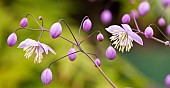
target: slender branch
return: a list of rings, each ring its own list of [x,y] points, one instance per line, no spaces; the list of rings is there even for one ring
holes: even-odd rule
[[[73,45],[77,45],[75,43],[62,36],[60,35],[59,37],[73,44]]]
[[[86,54],[93,55],[97,58],[99,57],[95,54],[91,53],[88,53]]]
[[[140,31],[140,30],[135,18],[133,14],[132,15],[132,11],[131,14],[133,18],[135,24],[138,31],[139,33]]]
[[[60,58],[55,60],[49,64],[48,68],[50,68],[51,65],[56,62],[70,55],[80,52],[81,51],[77,51],[72,53],[71,53],[64,56]]]
[[[42,29],[36,28],[18,28],[13,32],[16,32],[22,29],[31,30],[38,31],[42,31]],[[45,29],[43,31],[49,32],[49,30]]]

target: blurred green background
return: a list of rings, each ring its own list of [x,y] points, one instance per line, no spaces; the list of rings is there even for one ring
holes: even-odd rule
[[[105,51],[108,46],[110,42],[109,38],[110,34],[105,31],[105,27],[108,27],[109,25],[116,24],[120,25],[122,15],[128,12],[133,9],[137,9],[137,8],[141,0],[133,0],[136,2],[134,4],[130,4],[129,0],[0,0],[0,88],[112,88],[108,82],[104,78],[95,67],[91,61],[86,56],[82,54],[77,56],[77,58],[73,63],[66,58],[52,65],[51,69],[53,73],[53,81],[47,86],[43,85],[40,78],[42,71],[54,60],[62,56],[67,54],[68,50],[73,46],[60,38],[53,40],[48,33],[44,33],[40,41],[52,47],[56,51],[56,55],[51,54],[47,55],[43,54],[44,58],[41,64],[34,64],[33,61],[34,58],[32,56],[29,60],[24,57],[24,53],[21,49],[17,49],[17,45],[22,41],[27,38],[31,38],[37,40],[40,32],[31,31],[27,30],[21,30],[17,32],[18,39],[17,44],[13,47],[9,47],[6,42],[7,38],[15,29],[19,27],[19,21],[29,13],[34,15],[38,19],[39,15],[43,17],[45,23],[44,25],[46,29],[49,29],[52,24],[56,22],[60,19],[64,19],[69,25],[73,31],[76,36],[77,36],[78,31],[80,23],[84,16],[89,16],[93,24],[92,30],[89,32],[93,33],[92,32],[96,30],[100,30],[104,35],[106,39],[102,42],[98,42],[96,39],[96,34],[87,41],[83,43],[82,47],[89,52],[94,53],[100,57],[101,63],[101,67],[103,70],[118,87],[119,88],[166,88],[164,84],[164,79],[166,75],[170,73],[169,64],[170,60],[169,56],[170,48],[154,41],[146,38],[142,35],[144,46],[141,46],[135,43],[133,47],[130,52],[123,53],[117,52],[117,56],[115,60],[109,61],[105,56]],[[143,30],[151,23],[156,23],[163,9],[161,5],[161,0],[150,0],[151,6],[151,10],[147,16],[141,17],[137,20],[140,28]],[[106,25],[102,24],[100,20],[100,14],[107,6],[109,2],[111,12],[113,13],[113,19],[111,23]],[[73,40],[66,26],[62,23],[63,31],[61,35]],[[34,21],[31,17],[28,17],[29,23],[28,27],[34,28],[38,28],[37,24]],[[169,14],[170,9],[166,9],[164,16],[166,19],[168,26],[170,12]],[[155,36],[163,40],[165,40],[160,33],[154,27]],[[81,36],[82,39],[90,33],[86,33],[82,31]],[[133,20],[130,24],[134,28],[135,28]],[[160,27],[165,32],[166,27]]]

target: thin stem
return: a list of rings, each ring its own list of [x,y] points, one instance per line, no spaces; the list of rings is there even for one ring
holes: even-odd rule
[[[97,58],[99,57],[95,54],[91,53],[88,53],[86,54],[93,55]]]
[[[97,32],[101,33],[99,32],[101,31],[97,30],[95,31],[91,34],[85,38],[79,43],[81,44],[82,43],[93,35],[93,34]]]
[[[44,31],[42,30],[39,36],[38,41],[40,41],[40,39]]]
[[[80,33],[82,28],[81,28],[83,24],[84,21],[86,21],[84,20],[88,18],[88,16],[85,16],[83,19],[79,28],[78,37],[78,42],[80,42]]]
[[[138,31],[139,33],[140,31],[140,30],[137,23],[135,18],[133,14],[131,12],[131,15],[133,18],[135,24]]]
[[[71,53],[64,56],[58,59],[57,59],[50,63],[48,67],[50,68],[51,65],[56,62],[70,55],[80,52],[81,51],[77,51],[72,53]]]
[[[59,37],[73,44],[73,45],[77,45],[75,43],[62,36],[60,35]]]
[[[13,32],[16,32],[22,29],[24,29],[36,31],[42,31],[42,29],[36,28],[18,28]],[[49,30],[45,29],[44,30],[44,31],[49,32]]]
[[[64,19],[60,19],[59,22],[62,21],[63,21],[65,25],[66,25],[70,32],[76,43],[78,44],[78,43],[74,35],[69,26]]]

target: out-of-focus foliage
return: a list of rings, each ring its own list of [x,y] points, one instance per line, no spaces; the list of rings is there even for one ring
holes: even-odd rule
[[[168,56],[170,49],[151,40],[147,40],[143,37],[145,46],[134,45],[134,46],[131,52],[123,54],[118,52],[117,58],[112,61],[107,60],[105,56],[105,50],[110,44],[109,40],[109,36],[104,28],[108,26],[101,23],[99,17],[100,19],[100,14],[105,7],[105,5],[108,1],[112,4],[111,6],[111,10],[113,14],[113,21],[108,25],[115,24],[120,25],[122,15],[128,12],[132,9],[137,8],[139,1],[135,0],[136,2],[133,6],[126,0],[89,0],[23,0],[0,0],[0,88],[111,88],[110,84],[108,83],[95,67],[93,63],[86,56],[82,54],[78,54],[76,61],[70,62],[68,58],[65,58],[51,66],[51,69],[53,73],[53,80],[51,84],[47,86],[43,85],[40,78],[42,71],[47,68],[50,62],[66,54],[72,45],[65,41],[60,38],[53,40],[48,33],[44,33],[40,41],[49,45],[56,51],[56,55],[51,54],[47,55],[44,54],[44,58],[41,64],[33,64],[33,56],[29,60],[24,57],[24,53],[21,49],[17,49],[17,45],[22,41],[27,38],[38,39],[39,32],[25,30],[21,30],[17,32],[18,40],[17,44],[13,47],[7,46],[6,40],[9,34],[11,34],[15,29],[19,27],[19,22],[25,15],[29,13],[34,15],[38,20],[38,16],[42,16],[44,20],[45,24],[44,25],[46,29],[49,29],[52,24],[56,22],[61,18],[65,19],[73,31],[76,37],[80,23],[84,16],[88,15],[92,21],[93,25],[91,33],[94,31],[98,29],[104,34],[105,38],[104,42],[99,42],[95,39],[97,34],[87,41],[83,43],[82,47],[87,51],[94,53],[98,55],[101,62],[101,67],[103,70],[119,88],[164,88],[164,78],[166,74],[170,73],[169,68],[170,65],[168,64],[170,60]],[[151,0],[151,11],[146,17],[142,17],[138,20],[139,26],[143,29],[147,27],[151,23],[156,23],[157,20],[160,13],[161,9],[160,3],[157,3],[161,0]],[[61,23],[63,27],[63,31],[61,35],[66,37],[73,41],[71,35],[65,25]],[[28,27],[38,28],[37,24],[34,21],[31,17],[28,17],[29,22]],[[81,32],[81,38],[83,38],[89,34],[82,31]],[[159,33],[155,34],[160,37]],[[131,25],[134,24],[132,20]],[[132,27],[136,28],[134,25]]]

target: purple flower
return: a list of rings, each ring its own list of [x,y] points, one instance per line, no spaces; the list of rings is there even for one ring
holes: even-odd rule
[[[149,2],[145,1],[144,1],[140,3],[138,7],[139,14],[142,16],[146,15],[150,10],[150,6]]]
[[[100,63],[100,59],[96,58],[95,61],[95,62],[100,68],[101,61]],[[96,64],[95,66],[97,67]]]
[[[159,17],[158,23],[160,26],[164,26],[166,23],[164,18],[162,16],[160,19]]]
[[[28,24],[28,19],[27,18],[23,18],[20,22],[20,26],[23,28],[25,28]]]
[[[124,14],[122,18],[122,23],[126,24],[130,23],[131,18],[130,18],[129,14]]]
[[[136,17],[134,18],[137,19],[138,19],[139,15],[137,10],[133,9],[132,11],[131,9],[132,16]]]
[[[169,24],[166,29],[166,32],[169,37],[170,35],[170,24]]]
[[[162,0],[162,4],[164,7],[165,8],[170,4],[170,0]]]
[[[47,68],[42,72],[41,76],[41,80],[43,83],[43,84],[47,85],[51,83],[52,79],[52,73],[50,69],[51,68]]]
[[[97,40],[99,41],[103,41],[104,39],[104,37],[100,32],[97,36]]]
[[[150,38],[153,37],[154,32],[152,28],[151,27],[147,27],[144,32],[144,34],[146,38]]]
[[[23,51],[27,51],[26,52],[24,56],[27,58],[29,58],[29,57],[33,55],[31,54],[35,54],[34,63],[41,63],[41,62],[43,58],[42,52],[43,54],[45,50],[46,55],[47,53],[48,55],[48,50],[52,52],[54,54],[56,54],[54,50],[49,47],[48,45],[38,42],[37,42],[34,40],[27,38],[29,39],[27,39],[23,41],[19,44],[18,48],[23,48]]]
[[[83,22],[83,28],[85,32],[89,32],[92,26],[92,23],[89,18],[87,19]]]
[[[60,37],[60,35],[62,32],[62,27],[60,23],[58,22],[56,23],[55,23],[51,26],[50,30],[50,34],[52,38],[57,38],[59,35]]]
[[[113,60],[116,56],[116,52],[115,49],[111,46],[109,46],[106,51],[106,56],[109,60]]]
[[[13,34],[10,34],[7,40],[7,44],[11,47],[15,45],[17,41],[17,37],[16,33],[11,33]]]
[[[100,16],[100,18],[102,22],[102,23],[107,24],[111,22],[112,18],[112,12],[111,14],[110,10],[106,9],[104,10],[103,10]]]
[[[77,54],[73,52],[75,52],[77,51],[73,48],[71,48],[68,52],[68,56],[69,54],[68,58],[72,61],[74,61],[76,58]],[[71,54],[72,53],[74,54]],[[70,54],[72,55],[69,55]]]
[[[170,86],[170,74],[168,74],[165,79],[165,85],[169,88]]]
[[[138,44],[143,45],[143,42],[141,37],[134,32],[132,31],[131,27],[127,24],[122,24],[123,28],[117,25],[112,25],[105,29],[108,31],[108,32],[112,34],[111,38],[110,36],[111,41],[113,41],[112,45],[116,45],[115,46],[114,48],[118,49],[119,47],[119,51],[125,52],[124,51],[124,50],[126,51],[130,51],[130,50],[133,46],[133,40],[138,43]]]

